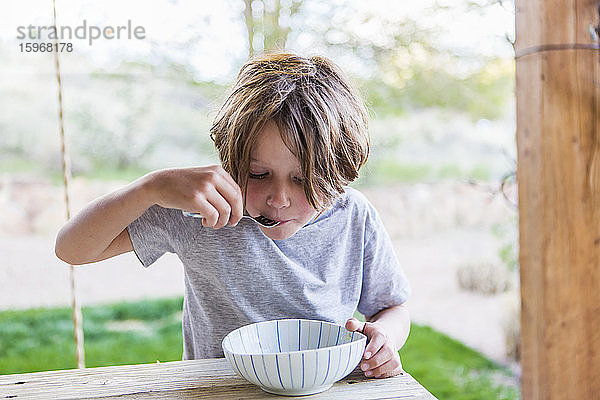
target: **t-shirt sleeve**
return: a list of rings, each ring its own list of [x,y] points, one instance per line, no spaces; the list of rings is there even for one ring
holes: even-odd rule
[[[165,208],[155,205],[146,210],[140,217],[132,222],[127,228],[130,237],[132,242],[134,251],[143,266],[147,267],[152,264],[166,252],[176,253],[180,254],[184,249],[186,245],[186,225],[190,223],[185,220],[183,215],[180,210]]]
[[[363,278],[361,294],[357,310],[362,314],[369,317],[386,308],[402,304],[407,301],[410,295],[410,286],[393,249],[392,243],[376,210],[371,205],[368,209],[365,228],[365,242],[363,262]]]

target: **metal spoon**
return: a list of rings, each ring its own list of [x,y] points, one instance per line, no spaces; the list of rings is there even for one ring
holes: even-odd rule
[[[267,228],[271,228],[279,225],[282,221],[275,221],[267,218],[261,215],[254,217],[250,216],[249,214],[245,213],[241,218],[247,218],[251,219],[261,226]],[[185,216],[197,218],[205,218],[201,214],[192,212],[182,211]]]

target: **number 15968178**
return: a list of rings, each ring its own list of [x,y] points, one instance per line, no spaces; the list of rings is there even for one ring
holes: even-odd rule
[[[37,43],[20,43],[19,46],[21,52],[73,52],[73,44],[64,42],[58,43],[46,42],[48,43]]]

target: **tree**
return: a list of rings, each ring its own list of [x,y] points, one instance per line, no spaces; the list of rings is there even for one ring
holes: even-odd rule
[[[290,48],[302,52],[324,54],[343,64],[343,69],[362,85],[368,101],[378,114],[401,113],[410,108],[431,107],[452,108],[465,111],[477,118],[496,118],[504,113],[506,101],[511,95],[513,87],[513,75],[512,62],[496,57],[485,57],[478,53],[457,52],[440,44],[447,31],[444,26],[426,27],[424,23],[397,12],[366,6],[359,0],[331,0],[326,2],[315,0],[245,0],[243,13],[248,41],[248,55]],[[452,11],[477,14],[511,0],[464,0],[452,6],[438,6],[429,10],[430,15]]]
[[[267,1],[263,0],[243,0],[245,5],[244,12],[244,19],[248,34],[248,42],[249,58],[258,53],[285,49],[287,42],[288,35],[291,29],[287,24],[282,23],[282,16],[286,16],[290,19],[297,15],[304,1],[305,0],[293,0],[284,6],[280,0]],[[262,37],[262,42],[255,39]]]

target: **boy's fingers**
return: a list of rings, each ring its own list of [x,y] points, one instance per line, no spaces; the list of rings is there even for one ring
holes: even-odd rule
[[[203,216],[202,225],[206,227],[217,227],[222,220],[226,218],[222,225],[223,227],[225,225],[229,217],[229,211],[230,207],[218,192],[213,187],[209,190],[197,194],[195,202],[197,206],[191,211],[197,212]],[[224,217],[223,214],[227,214]]]
[[[232,225],[241,219],[241,200],[229,191],[224,190],[223,186],[215,189],[215,192],[213,196],[210,200],[213,205],[219,210],[219,221],[216,227],[220,228],[225,226],[228,222]]]
[[[388,344],[385,344],[380,348],[366,361],[362,364],[366,364],[369,370],[373,370],[385,364],[389,361],[399,357],[392,349]]]
[[[363,332],[369,339],[364,353],[364,358],[368,360],[381,349],[384,345],[387,339],[385,334],[379,330],[378,326],[372,323],[365,323],[364,327]]]
[[[243,200],[240,188],[230,175],[223,170],[223,178],[221,183],[217,186],[217,190],[226,201],[228,204],[230,209],[228,217],[229,225],[236,225],[242,217],[243,213]]]
[[[218,168],[218,173],[233,187],[239,187],[235,180],[233,178],[225,169],[220,166]]]
[[[235,194],[236,195],[231,195],[226,198],[230,206],[229,224],[233,226],[237,225],[237,223],[241,220],[243,213],[243,201],[241,195]]]
[[[225,199],[229,206],[228,221],[230,225],[236,225],[242,218],[244,207],[242,196],[242,190],[228,173],[224,169],[220,175],[220,181],[216,184],[216,188],[220,195]]]
[[[362,333],[364,329],[364,327],[366,323],[358,320],[354,318],[350,318],[346,323],[345,326],[348,331],[358,331]]]
[[[367,345],[364,352],[364,359],[369,360],[360,365],[364,372],[365,371],[375,368],[385,362],[392,357],[392,353],[388,351],[388,349],[382,352],[381,350],[386,348],[384,347],[387,340],[386,335],[380,331],[378,326],[374,324],[359,321],[353,317],[346,322],[346,328],[350,331],[357,331],[366,335],[368,339]]]
[[[217,229],[223,227],[229,222],[233,224],[237,223],[242,216],[243,210],[243,201],[240,188],[234,180],[221,166],[215,165],[211,166],[194,168],[194,185],[196,185],[197,207],[197,211],[203,215],[203,225],[213,227]],[[210,206],[203,202],[204,199]]]
[[[377,378],[384,378],[394,376],[399,374],[403,372],[399,357],[395,358],[392,358],[385,363],[375,369],[368,371],[372,373],[370,376]]]
[[[202,225],[206,227],[213,227],[218,219],[218,212],[213,206],[208,203],[208,206],[204,206],[200,209],[198,210],[199,212],[202,216]]]
[[[226,225],[230,218],[231,212],[231,207],[227,200],[215,189],[207,195],[207,201],[218,211],[217,218],[211,226],[216,229],[222,228]]]

